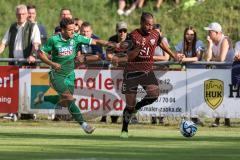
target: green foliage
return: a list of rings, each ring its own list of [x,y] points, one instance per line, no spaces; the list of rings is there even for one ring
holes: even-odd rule
[[[139,26],[139,19],[142,11],[148,11],[153,13],[157,23],[160,23],[163,27],[164,34],[170,39],[172,45],[174,45],[182,39],[183,31],[186,26],[191,25],[197,28],[199,39],[204,40],[206,39],[206,32],[202,29],[211,22],[215,21],[219,22],[222,26],[226,35],[228,35],[235,41],[239,40],[240,34],[239,4],[239,0],[206,0],[202,3],[196,3],[192,6],[184,10],[184,3],[190,0],[182,0],[179,5],[175,6],[172,1],[164,1],[158,12],[154,12],[153,9],[155,2],[154,0],[146,0],[145,6],[141,9],[137,9],[129,16],[118,16],[116,12],[117,8],[117,0],[55,0],[57,1],[49,0],[10,0],[6,1],[0,0],[0,13],[1,17],[0,26],[0,38],[2,38],[5,32],[11,23],[15,21],[15,6],[22,3],[27,4],[34,4],[37,6],[38,14],[38,21],[46,26],[49,35],[52,35],[54,27],[58,25],[59,17],[59,12],[62,7],[67,7],[71,9],[74,16],[89,22],[93,24],[94,32],[102,38],[106,39],[115,33],[115,25],[118,21],[123,20],[129,24],[129,30],[132,30]]]

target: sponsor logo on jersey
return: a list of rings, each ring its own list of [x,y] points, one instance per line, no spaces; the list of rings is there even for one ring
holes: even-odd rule
[[[64,46],[66,47],[62,47],[58,48],[59,52],[58,50],[59,56],[67,56],[72,54],[73,52],[73,46]]]
[[[211,79],[204,81],[204,97],[205,101],[208,105],[208,106],[214,110],[219,107],[220,104],[222,103],[224,95],[224,85],[223,81],[216,79]]]

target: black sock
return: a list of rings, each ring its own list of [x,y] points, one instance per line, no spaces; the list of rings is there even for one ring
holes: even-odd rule
[[[143,107],[147,105],[151,104],[157,100],[159,98],[155,97],[151,98],[147,96],[146,95],[143,99],[136,104],[135,109],[136,110],[138,111],[139,110]]]
[[[132,114],[134,109],[135,108],[126,106],[123,112],[123,120],[122,131],[123,133],[123,131],[128,132],[128,125]]]

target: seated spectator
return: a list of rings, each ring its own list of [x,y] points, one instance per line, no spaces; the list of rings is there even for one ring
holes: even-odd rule
[[[164,0],[156,0],[156,3],[154,9],[156,11],[158,11],[163,1]],[[179,4],[180,0],[174,0],[176,5]]]
[[[105,55],[104,55],[102,47],[97,45],[87,45],[83,44],[78,46],[78,53],[77,57],[80,58],[80,62],[85,63],[87,62],[100,61],[105,59]],[[93,31],[90,23],[88,22],[83,22],[81,26],[81,27],[80,31],[81,35],[88,37],[88,38],[99,39],[99,37],[93,34]],[[88,66],[91,66],[89,65],[85,64]]]
[[[205,59],[208,61],[227,62],[233,62],[234,56],[234,52],[230,38],[224,35],[222,31],[222,28],[220,24],[216,22],[210,23],[208,27],[204,27],[204,29],[208,31],[208,35],[207,40],[208,44],[206,52]],[[220,123],[220,117],[218,117],[214,120],[216,121],[210,126],[214,127],[218,127]],[[230,122],[230,118],[226,117],[225,116],[225,121],[224,125],[229,127],[231,126]],[[222,69],[231,68],[231,66],[216,66],[216,68]]]
[[[118,9],[117,11],[118,15],[121,15],[119,16],[123,15],[127,16],[131,14],[135,9],[137,7],[142,8],[144,1],[145,0],[133,0],[133,2],[131,3],[129,8],[127,9],[125,9],[127,6],[126,0],[118,0]]]

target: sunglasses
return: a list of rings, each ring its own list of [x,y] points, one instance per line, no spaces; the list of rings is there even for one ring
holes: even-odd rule
[[[119,33],[123,33],[121,32],[127,33],[127,29],[122,29],[118,30]]]

